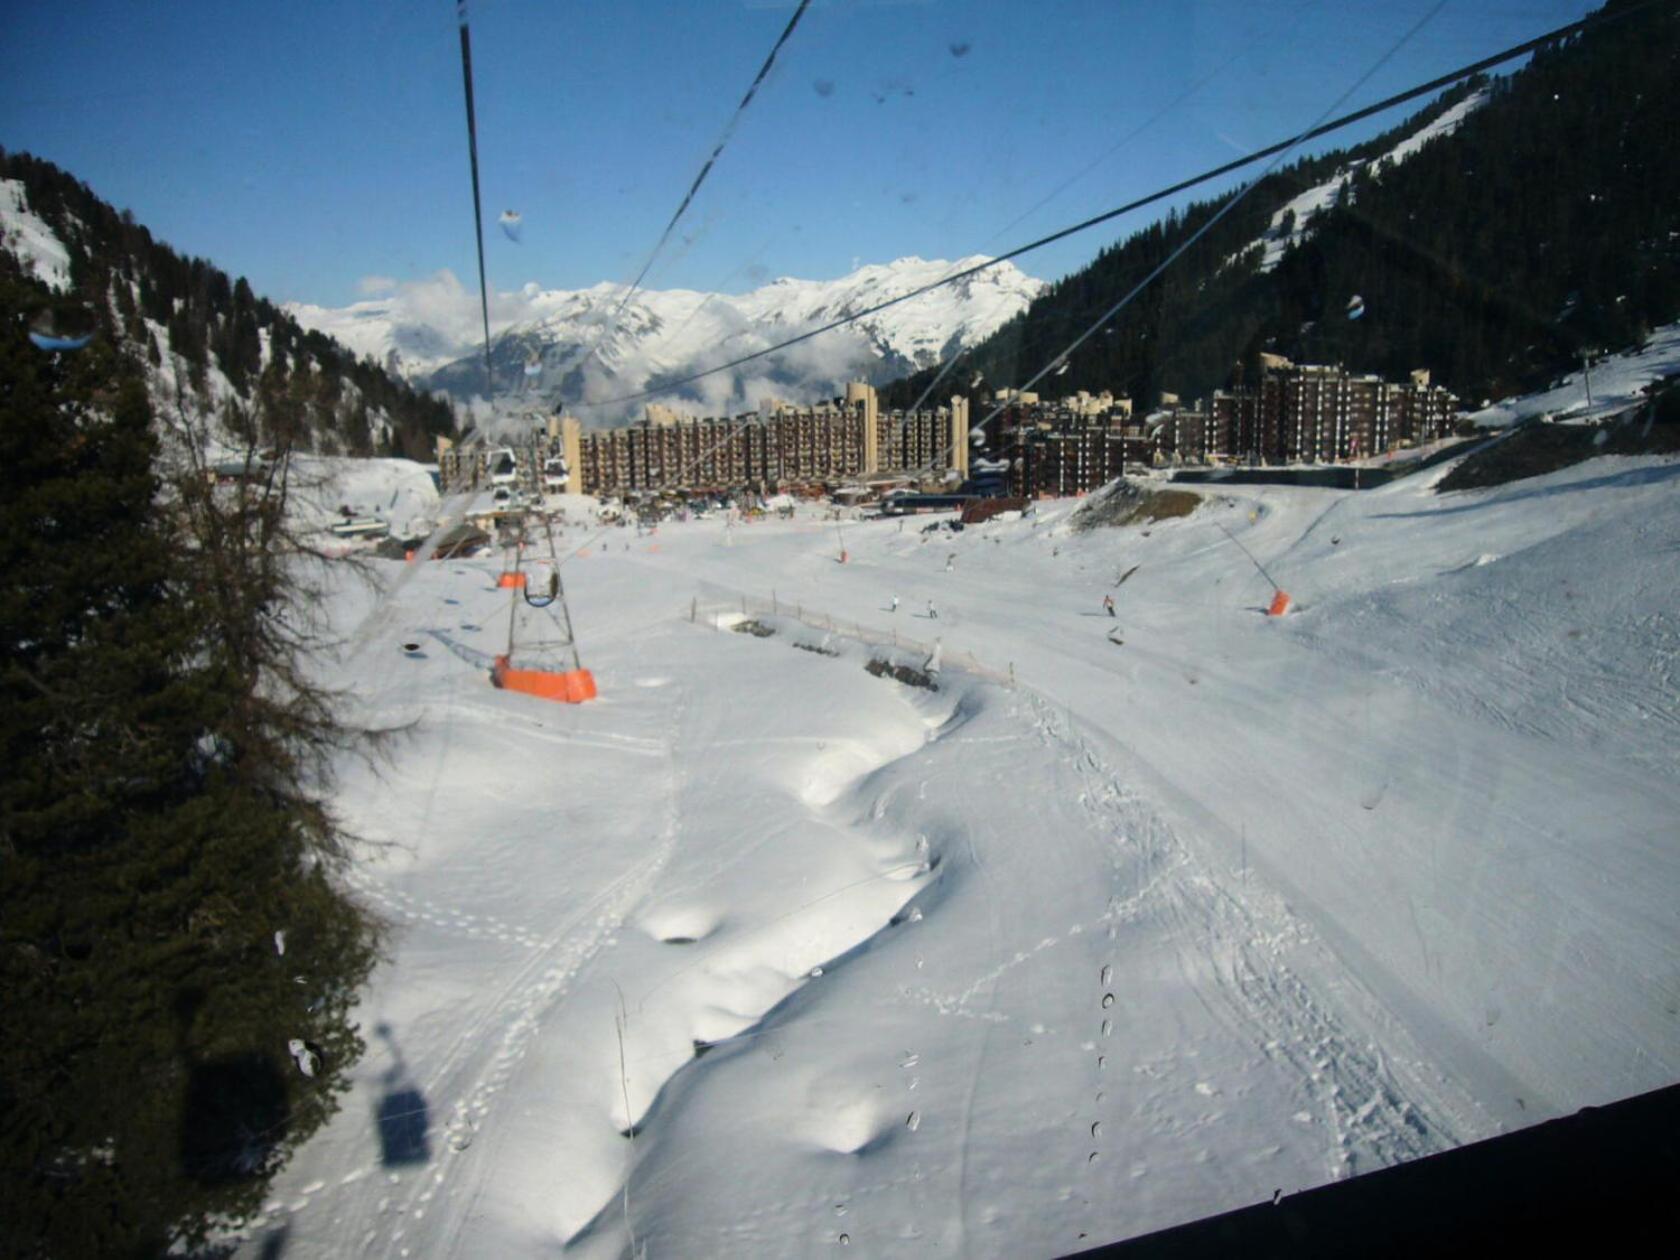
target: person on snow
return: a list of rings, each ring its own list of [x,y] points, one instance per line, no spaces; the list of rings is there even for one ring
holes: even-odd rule
[[[955,552],[948,555],[945,570],[947,572],[952,572],[954,568]]]
[[[1111,594],[1105,594],[1103,598],[1103,606],[1108,615],[1112,618],[1116,618],[1116,607],[1114,599]]]
[[[889,611],[895,613],[899,605],[899,598],[895,595],[890,596],[890,606]]]
[[[933,601],[929,598],[927,606],[927,614],[930,619],[938,619],[938,614]]]

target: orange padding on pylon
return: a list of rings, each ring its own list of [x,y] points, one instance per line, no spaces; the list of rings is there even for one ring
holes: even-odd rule
[[[499,688],[529,694],[540,698],[567,703],[582,703],[597,697],[597,688],[591,672],[586,669],[558,672],[516,669],[510,666],[506,657],[497,657],[492,668],[492,681]]]
[[[1290,609],[1292,602],[1290,595],[1282,590],[1278,590],[1267,612],[1267,616],[1280,617],[1286,614]]]
[[[523,572],[513,571],[505,571],[498,576],[498,588],[522,588],[527,585],[526,576]]]

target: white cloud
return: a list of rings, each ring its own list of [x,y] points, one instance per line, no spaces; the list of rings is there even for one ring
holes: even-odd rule
[[[364,296],[371,297],[382,295],[391,292],[397,288],[398,283],[394,278],[376,275],[367,275],[360,278],[357,282],[357,291]]]
[[[476,288],[465,285],[447,268],[426,277],[397,283],[384,303],[392,322],[399,328],[430,331],[441,336],[464,354],[481,341],[482,333],[480,298]],[[492,336],[511,324],[533,318],[532,295],[528,290],[521,292],[494,292],[490,294],[489,311]]]

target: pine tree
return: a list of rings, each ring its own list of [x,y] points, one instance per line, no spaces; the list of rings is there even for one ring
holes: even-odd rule
[[[148,1256],[201,1240],[212,1216],[253,1212],[284,1156],[332,1113],[361,1045],[347,1012],[373,961],[373,928],[329,878],[343,842],[311,783],[343,740],[328,701],[303,678],[280,471],[219,491],[190,457],[181,476],[165,476],[144,388],[107,344],[62,357],[41,354],[22,336],[22,313],[41,297],[13,276],[0,278],[0,700],[0,979],[5,991],[5,1035],[0,1038],[0,1229],[10,1253],[25,1256]],[[325,1061],[313,1079],[298,1074],[286,1052],[294,1036],[322,1047]]]

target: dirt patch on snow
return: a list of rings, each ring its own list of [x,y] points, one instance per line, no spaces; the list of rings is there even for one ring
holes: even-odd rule
[[[1189,491],[1178,489],[1152,490],[1122,478],[1089,500],[1070,519],[1069,526],[1075,532],[1085,532],[1096,528],[1146,524],[1191,514],[1202,502],[1201,496]]]

